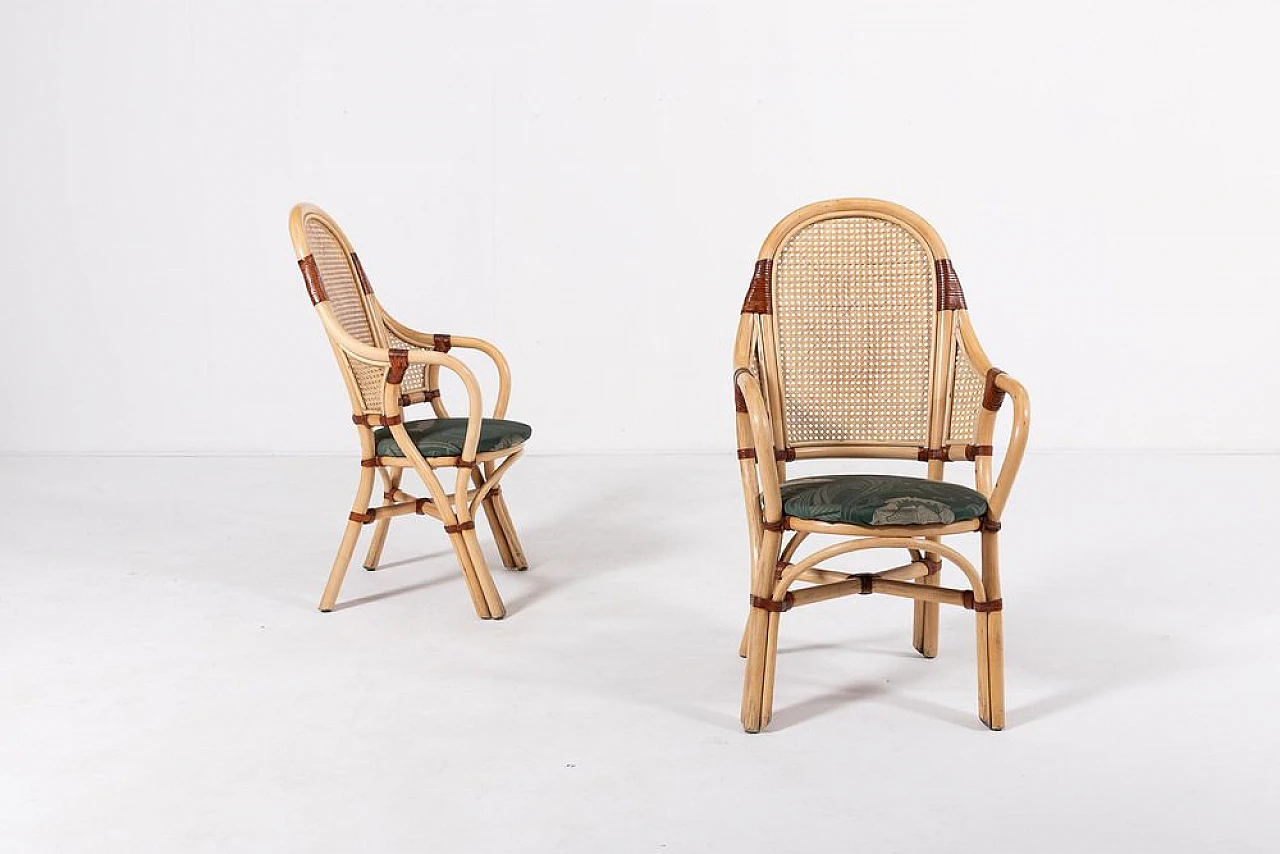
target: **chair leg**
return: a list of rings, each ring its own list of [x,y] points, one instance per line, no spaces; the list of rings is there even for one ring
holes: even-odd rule
[[[752,608],[748,623],[748,648],[741,718],[743,729],[750,733],[759,732],[765,724],[764,699],[769,622],[767,612],[757,608]]]
[[[491,619],[502,619],[506,613],[504,604],[498,592],[482,552],[474,527],[462,532],[465,548],[469,555],[472,567]]]
[[[499,494],[491,498],[494,512],[498,519],[511,554],[512,562],[506,566],[519,571],[523,571],[529,568],[528,560],[524,552],[509,511],[503,495]]]
[[[913,646],[923,657],[931,659],[937,656],[938,650],[939,626],[939,607],[938,603],[917,600],[914,605]],[[917,580],[917,583],[933,586],[939,586],[941,582],[940,573],[936,572]]]
[[[487,497],[482,503],[484,513],[487,519],[503,565],[509,569],[515,568],[515,561],[503,526],[497,510],[491,497]]]
[[[318,608],[323,612],[328,612],[333,609],[362,527],[362,523],[349,519]],[[352,514],[362,514],[367,513],[374,480],[374,472],[372,468],[361,467],[360,479],[352,509]]]
[[[362,567],[369,571],[373,571],[377,569],[386,540],[391,520],[389,517],[376,521],[372,540]],[[395,467],[389,475],[384,475],[385,484],[388,492],[393,493],[399,488],[404,469]]]
[[[746,658],[748,654],[748,649],[751,623],[750,620],[750,610],[748,617],[741,639],[738,654],[742,658]]]
[[[765,610],[753,606],[750,610],[746,633],[746,657],[741,722],[746,732],[757,733],[768,724],[771,718],[777,646],[779,612]],[[764,531],[752,573],[752,594],[766,599],[772,596],[774,585],[774,570],[778,561],[781,536],[776,532]]]
[[[1001,610],[985,613],[978,613],[979,673],[979,717],[991,730],[1002,730],[1005,725],[1004,693],[1003,630]],[[982,568],[983,584],[988,600],[1001,599],[998,559],[998,533],[985,530],[982,534]]]
[[[470,554],[465,541],[461,533],[449,534],[450,542],[454,549],[456,558],[463,575],[477,615],[481,619],[491,619],[492,615],[472,563]]]

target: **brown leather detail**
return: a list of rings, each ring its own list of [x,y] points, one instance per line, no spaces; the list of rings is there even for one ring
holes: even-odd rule
[[[756,263],[748,291],[742,307],[742,313],[771,314],[772,292],[772,267],[773,263],[771,259],[760,259]]]
[[[785,520],[780,520],[775,522],[764,521],[762,524],[764,530],[772,532],[780,532],[786,528],[786,524]]]
[[[323,287],[317,266],[312,255],[308,255],[298,261],[304,280],[307,292],[314,305],[327,300],[327,296]]]
[[[502,494],[500,486],[493,486],[489,493],[487,497],[496,497]]]
[[[395,501],[396,491],[385,491],[384,489],[383,495],[384,501]]]
[[[355,425],[367,427],[386,426],[390,426],[402,423],[402,416],[384,416],[377,414],[352,414],[352,420]]]
[[[962,603],[964,608],[980,613],[985,613],[998,612],[1003,610],[1003,606],[1002,599],[996,599],[983,602],[976,602],[973,591],[962,591]]]
[[[774,577],[775,581],[781,580],[783,574],[788,567],[793,565],[789,562],[780,560],[776,563]]]
[[[350,255],[351,260],[361,287],[365,294],[372,294],[373,291],[362,265],[356,253],[352,252]]]
[[[425,508],[432,505],[431,499],[425,498],[419,498],[415,503],[415,513],[422,515],[426,515]]]
[[[796,453],[794,448],[775,449],[775,460],[788,462],[796,460]]]
[[[455,468],[465,468],[470,469],[475,467],[476,463],[474,460],[467,460],[459,459],[455,464]]]
[[[426,390],[421,390],[401,395],[399,401],[401,406],[405,406],[422,402],[427,402],[440,397],[440,389],[428,389]]]
[[[452,347],[451,336],[447,334],[435,334],[433,337],[433,349],[438,352],[447,353]]]
[[[987,532],[997,532],[1001,530],[1002,526],[1001,522],[997,520],[991,520],[984,514],[980,519],[981,526],[980,530]]]
[[[739,378],[743,373],[750,374],[750,371],[744,368],[738,368],[734,373],[733,380],[734,386],[735,410],[739,412],[745,413],[749,411],[745,398],[738,383]]]
[[[939,573],[942,567],[942,563],[941,559],[931,559],[926,555],[920,562],[924,564],[928,569],[927,575],[933,575]]]
[[[870,573],[860,573],[852,576],[851,578],[857,578],[862,585],[858,595],[870,595],[873,591],[874,575]]]
[[[756,453],[754,448],[749,448],[743,449],[737,449],[737,456],[739,460],[756,459]]]
[[[782,602],[778,602],[768,598],[760,597],[753,595],[750,596],[751,607],[771,612],[784,612],[789,610],[793,607],[794,598],[791,593],[787,593]]]
[[[386,383],[393,385],[399,385],[402,381],[405,374],[408,368],[408,351],[405,349],[393,349],[388,350],[390,367],[386,377]]]
[[[351,512],[349,515],[349,520],[355,522],[362,524],[367,524],[373,522],[375,518],[373,514],[365,513],[359,513]]]
[[[970,444],[965,446],[965,459],[969,461],[975,461],[978,456],[993,456],[993,446],[989,445],[974,445]]]
[[[921,448],[918,452],[917,457],[918,460],[927,462],[933,460],[947,461],[948,457],[947,448],[938,449]]]
[[[468,521],[459,524],[451,525],[445,525],[444,528],[445,532],[449,534],[456,534],[468,530],[472,530],[476,527],[473,521]]]
[[[377,467],[377,458],[373,456],[373,458],[360,459],[360,466],[365,467],[372,468]]]
[[[967,308],[960,281],[949,258],[935,260],[935,268],[937,287],[937,307],[938,311],[963,309]]]
[[[995,385],[996,378],[1005,372],[993,366],[986,374],[985,387],[981,406],[990,411],[998,411],[1003,403],[1006,392]]]

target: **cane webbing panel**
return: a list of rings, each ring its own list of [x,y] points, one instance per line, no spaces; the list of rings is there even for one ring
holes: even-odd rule
[[[931,352],[936,315],[935,265],[927,247],[906,229],[894,223],[863,215],[817,221],[796,233],[775,256],[773,290],[787,445],[809,442],[880,442],[928,445]]]
[[[949,419],[946,440],[950,444],[971,444],[976,442],[977,421],[981,410],[981,403],[985,386],[985,377],[974,368],[957,336],[954,355],[954,376]]]
[[[331,308],[345,331],[360,342],[370,345],[377,345],[367,306],[350,260],[341,242],[323,221],[314,216],[307,216],[304,222],[307,247],[313,257]],[[347,358],[347,362],[353,374],[366,410],[381,412],[384,369]]]

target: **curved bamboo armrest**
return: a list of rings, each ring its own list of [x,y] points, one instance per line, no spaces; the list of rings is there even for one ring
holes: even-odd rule
[[[365,363],[385,368],[383,392],[382,416],[405,456],[417,465],[428,466],[404,428],[400,389],[403,378],[410,365],[423,365],[430,369],[444,368],[453,372],[462,381],[468,397],[467,427],[459,462],[458,478],[460,491],[465,488],[465,480],[470,478],[469,468],[474,467],[483,416],[481,389],[473,373],[465,363],[443,352],[429,349],[402,350],[395,348],[380,348],[365,344],[347,333],[325,301],[316,306],[332,342],[345,354]]]
[[[476,350],[485,354],[493,361],[498,375],[499,387],[492,417],[501,419],[505,416],[510,394],[510,373],[507,361],[499,349],[491,343],[481,338],[466,336],[447,335],[441,336],[424,333],[407,326],[393,318],[379,305],[380,313],[387,328],[398,337],[416,347],[431,351],[446,352],[452,348],[459,348]],[[442,402],[437,408],[443,417],[447,415]],[[439,348],[441,343],[446,344],[444,349]]]
[[[745,368],[739,368],[735,373],[735,384],[746,403],[749,429],[755,454],[757,476],[759,480],[760,493],[763,499],[764,521],[770,523],[780,522],[782,518],[782,503],[778,478],[778,468],[775,462],[775,442],[771,419],[757,377]]]
[[[992,521],[999,521],[1021,464],[1027,444],[1030,418],[1029,394],[1022,384],[1007,374],[1001,373],[994,378],[995,388],[1009,395],[1013,402],[1013,411],[1010,438],[995,485],[988,500],[988,518]]]

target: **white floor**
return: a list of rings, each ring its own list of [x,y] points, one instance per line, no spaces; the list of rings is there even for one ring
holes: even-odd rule
[[[0,850],[16,852],[645,852],[1224,852],[1275,851],[1280,843],[1277,716],[1280,577],[1274,549],[1280,457],[1032,456],[1006,519],[1004,543],[1009,729],[992,734],[977,722],[971,615],[944,609],[941,657],[926,662],[910,649],[910,602],[854,596],[784,616],[774,723],[765,734],[745,736],[737,721],[742,664],[735,651],[746,610],[746,548],[735,460],[725,457],[529,458],[503,484],[534,568],[523,574],[494,570],[511,613],[504,622],[477,621],[443,535],[431,520],[410,517],[393,523],[384,569],[370,574],[353,565],[335,613],[314,610],[354,487],[353,461],[337,459],[0,459]]]

